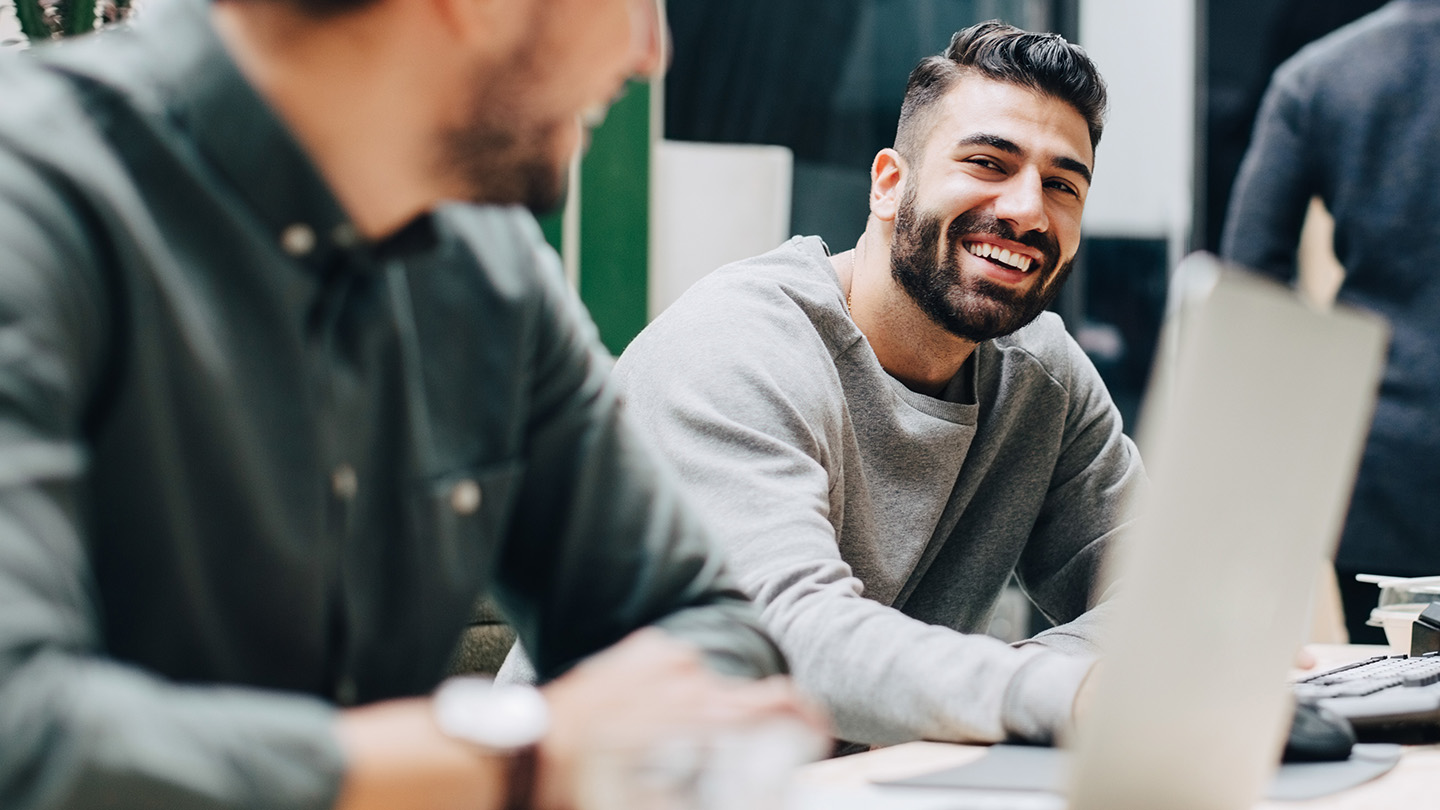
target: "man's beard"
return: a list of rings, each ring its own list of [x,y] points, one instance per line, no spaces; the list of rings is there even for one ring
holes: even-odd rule
[[[459,181],[463,199],[478,203],[523,205],[538,215],[554,211],[564,199],[568,177],[568,162],[557,154],[557,144],[565,137],[567,128],[577,126],[573,119],[552,119],[538,122],[525,108],[524,100],[543,80],[544,63],[539,57],[539,47],[534,42],[514,56],[504,71],[493,72],[493,68],[476,76],[462,122],[440,133],[438,171]]]
[[[538,215],[548,213],[558,208],[565,195],[569,164],[558,164],[551,145],[558,136],[557,127],[535,127],[532,132],[522,133],[520,127],[506,127],[503,122],[472,120],[468,127],[447,132],[444,141],[443,159],[448,171],[459,179],[469,202],[522,205]]]
[[[987,212],[971,210],[954,219],[947,230],[945,255],[940,255],[941,218],[933,214],[916,212],[914,186],[908,187],[899,205],[891,247],[892,276],[931,320],[954,336],[977,343],[1010,334],[1031,322],[1052,303],[1073,266],[1073,259],[1059,265],[1059,245],[1053,234],[1030,232],[1017,235],[1012,227]],[[965,250],[960,240],[974,234],[988,234],[1041,250],[1044,260],[1032,272],[1037,278],[1023,293],[979,275],[961,273],[959,253]]]

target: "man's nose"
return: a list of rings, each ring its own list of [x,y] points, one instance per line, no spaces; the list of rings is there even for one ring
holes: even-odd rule
[[[1027,169],[1010,176],[995,203],[994,212],[996,217],[1011,224],[1017,233],[1047,231],[1049,223],[1045,205],[1044,184],[1038,172],[1032,169]]]
[[[664,15],[663,0],[631,0],[632,52],[636,58],[632,70],[636,78],[647,79],[658,71],[668,66],[669,52],[669,35]]]

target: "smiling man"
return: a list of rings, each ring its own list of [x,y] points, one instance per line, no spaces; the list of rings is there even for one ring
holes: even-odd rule
[[[987,23],[957,33],[946,53],[924,60],[911,75],[894,148],[881,151],[873,163],[869,223],[854,249],[831,257],[820,239],[797,237],[769,254],[724,267],[697,284],[630,346],[616,368],[634,412],[681,474],[693,499],[718,528],[745,590],[758,600],[802,687],[824,699],[848,741],[1050,739],[1070,722],[1074,697],[1089,669],[1102,595],[1100,560],[1129,517],[1129,500],[1145,481],[1139,458],[1097,373],[1054,314],[1045,313],[1074,262],[1105,103],[1103,82],[1084,52],[1056,36]],[[1015,648],[981,634],[1012,571],[1034,603],[1059,626]]]

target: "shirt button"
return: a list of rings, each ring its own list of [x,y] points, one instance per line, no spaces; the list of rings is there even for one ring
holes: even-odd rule
[[[478,484],[472,479],[463,479],[455,484],[450,493],[450,504],[454,512],[463,516],[471,515],[477,511],[482,499],[482,491]]]
[[[312,228],[303,223],[296,223],[286,227],[281,234],[281,245],[285,252],[292,256],[298,257],[306,255],[315,247],[316,237]]]
[[[332,240],[341,248],[352,248],[358,245],[361,241],[357,229],[351,224],[347,223],[343,223],[334,227],[331,233]]]
[[[351,465],[343,463],[335,468],[331,476],[331,485],[333,494],[339,499],[347,501],[355,497],[358,489],[358,480],[355,470]]]

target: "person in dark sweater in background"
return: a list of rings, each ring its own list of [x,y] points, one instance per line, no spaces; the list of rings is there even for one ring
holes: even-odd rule
[[[1353,580],[1361,572],[1408,576],[1440,574],[1440,396],[1440,206],[1432,192],[1440,176],[1440,160],[1433,149],[1440,122],[1440,30],[1440,1],[1397,0],[1304,48],[1274,73],[1232,195],[1221,245],[1223,257],[1285,281],[1297,276],[1296,252],[1310,199],[1318,196],[1334,219],[1334,253],[1345,271],[1338,300],[1377,312],[1390,320],[1394,332],[1380,396],[1335,563],[1350,639],[1383,643],[1381,631],[1364,625],[1377,596],[1374,586]]]

